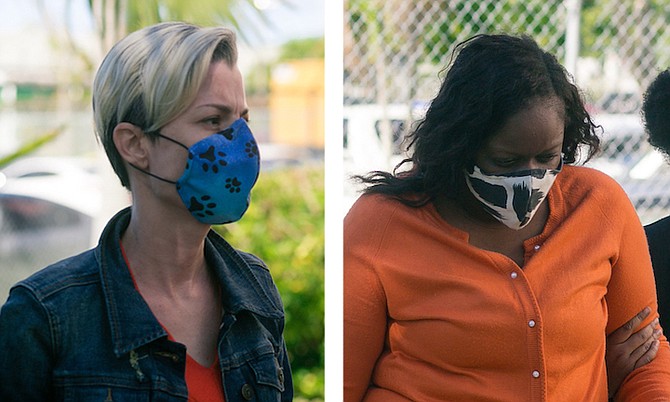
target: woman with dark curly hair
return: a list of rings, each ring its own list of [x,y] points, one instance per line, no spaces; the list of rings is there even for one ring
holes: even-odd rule
[[[646,130],[648,134],[649,143],[663,153],[666,157],[670,157],[670,70],[665,70],[656,77],[645,93],[642,111]],[[670,236],[670,216],[645,226],[645,230],[647,235],[651,257],[655,275],[659,301],[659,310],[661,326],[667,328],[670,324],[670,252],[668,246],[668,240]]]
[[[411,157],[401,163],[393,173],[377,172],[358,178],[368,187],[346,216],[344,230],[344,387],[345,401],[605,401],[610,395],[625,401],[667,400],[670,395],[670,347],[657,325],[656,291],[644,233],[634,209],[623,190],[610,177],[589,168],[572,166],[584,151],[587,160],[599,150],[597,128],[586,111],[579,92],[555,57],[541,49],[531,38],[502,35],[479,35],[458,46],[457,54],[425,116],[410,137]],[[607,372],[612,360],[616,373]],[[617,352],[610,361],[610,348]]]

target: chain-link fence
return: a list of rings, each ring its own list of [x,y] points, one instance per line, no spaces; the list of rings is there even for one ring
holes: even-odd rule
[[[584,0],[549,1],[545,0],[487,0],[481,1],[459,0],[345,0],[344,20],[344,120],[345,166],[349,173],[359,173],[374,169],[389,169],[402,158],[401,141],[413,122],[420,117],[424,109],[439,87],[440,72],[448,65],[454,46],[477,33],[523,33],[532,36],[545,49],[555,54],[572,75],[584,94],[595,121],[603,126],[603,154],[590,164],[611,175],[621,183],[634,203],[643,222],[648,223],[670,212],[670,170],[660,154],[647,145],[639,114],[643,92],[659,71],[670,66],[670,53],[666,51],[670,42],[670,2],[663,0],[602,1]],[[355,196],[353,188],[349,187],[350,202]]]

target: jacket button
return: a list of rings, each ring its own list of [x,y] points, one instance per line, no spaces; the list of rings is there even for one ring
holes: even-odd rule
[[[252,400],[254,396],[254,392],[252,387],[248,384],[244,384],[241,389],[242,397],[246,400]]]
[[[284,383],[284,374],[282,369],[279,369],[278,377],[279,381],[283,386]]]

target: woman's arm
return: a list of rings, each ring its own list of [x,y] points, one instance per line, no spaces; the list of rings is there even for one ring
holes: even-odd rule
[[[637,332],[658,318],[656,291],[654,277],[645,234],[634,209],[626,196],[612,202],[609,208],[617,212],[613,221],[618,221],[620,233],[620,241],[617,255],[612,258],[611,276],[608,284],[606,298],[608,313],[607,335],[612,334],[620,327],[637,315],[645,306],[649,306],[651,312],[633,328],[633,332]],[[639,402],[670,401],[670,347],[665,336],[661,333],[656,357],[648,364],[639,366],[626,376],[614,396],[615,401]]]
[[[370,385],[374,367],[383,349],[387,326],[386,296],[375,268],[377,246],[375,241],[379,220],[365,210],[354,206],[345,220],[344,229],[343,283],[344,293],[343,297],[344,363],[344,402],[357,402],[363,399]]]
[[[281,400],[285,402],[293,401],[294,394],[292,374],[289,361],[288,356],[286,345],[282,339],[282,346],[279,358],[283,377],[284,379],[284,390],[282,393]]]
[[[387,323],[386,307],[378,281],[369,272],[365,272],[349,258],[345,257],[344,290],[344,349],[344,402],[352,402],[362,400],[369,386],[376,361],[382,352]]]
[[[608,376],[608,386],[610,399],[614,396],[624,378],[635,369],[651,362],[658,352],[659,340],[663,330],[658,326],[658,318],[636,332],[634,331],[639,325],[652,311],[648,306],[643,310],[621,327],[607,336],[606,357]]]

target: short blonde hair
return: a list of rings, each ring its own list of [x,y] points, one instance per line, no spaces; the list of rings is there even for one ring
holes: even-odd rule
[[[96,75],[93,85],[93,108],[95,132],[103,146],[115,172],[124,187],[130,188],[126,167],[114,144],[113,131],[120,122],[128,122],[141,128],[152,138],[156,138],[158,130],[175,118],[192,104],[212,62],[225,61],[231,68],[237,64],[236,38],[233,31],[222,27],[210,27],[204,28],[181,22],[166,22],[144,28],[129,35],[114,45],[104,59]]]

